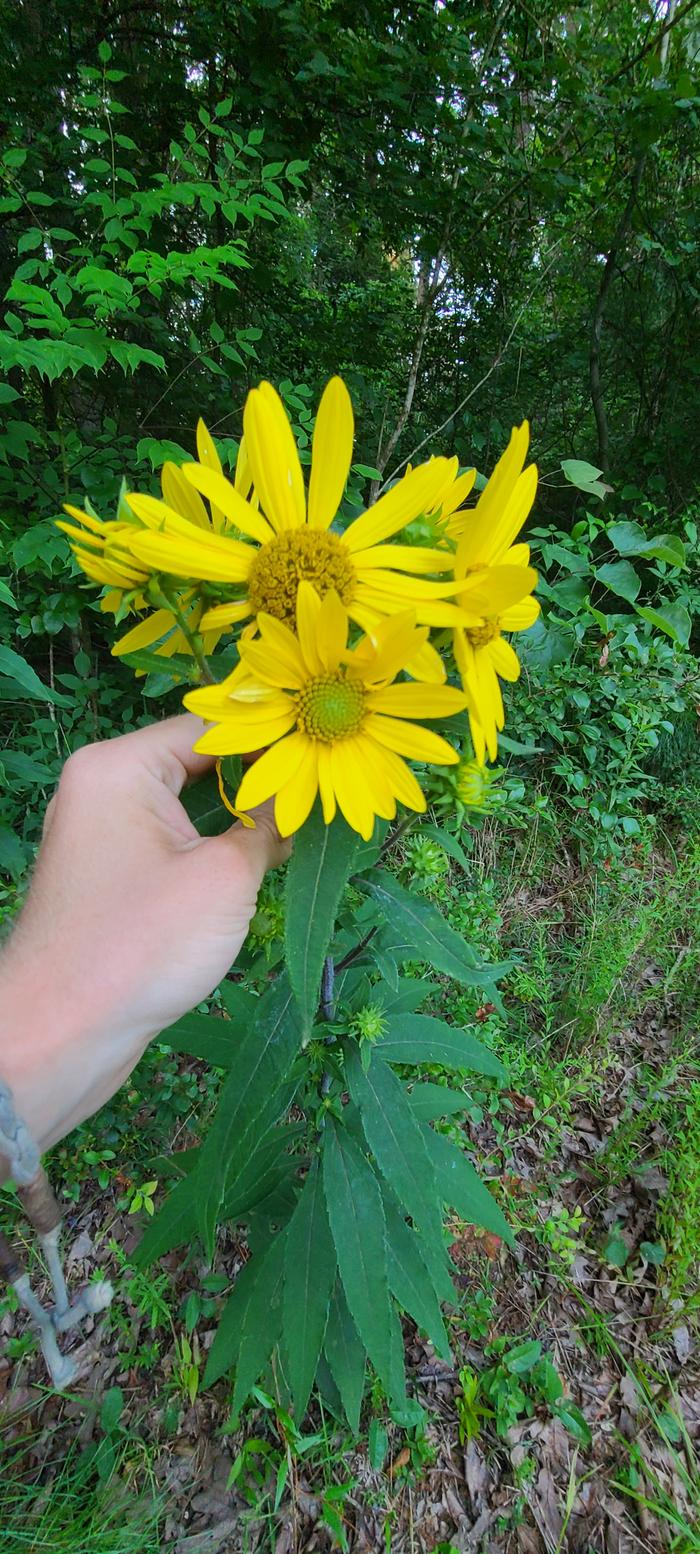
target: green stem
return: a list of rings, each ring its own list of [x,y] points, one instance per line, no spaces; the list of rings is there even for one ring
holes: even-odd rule
[[[149,594],[153,602],[161,608],[165,608],[172,614],[188,645],[199,670],[200,679],[203,683],[211,685],[217,683],[208,663],[200,636],[192,630],[179,604],[176,596],[171,594],[162,586],[151,580],[149,587]]]

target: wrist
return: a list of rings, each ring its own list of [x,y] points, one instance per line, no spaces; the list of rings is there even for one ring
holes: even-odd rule
[[[81,1082],[82,1055],[90,1045],[88,1012],[72,1001],[69,1008],[59,982],[41,956],[25,954],[22,947],[10,944],[0,958],[0,1076],[12,1091],[16,1109],[43,1150],[64,1132],[72,1085]]]

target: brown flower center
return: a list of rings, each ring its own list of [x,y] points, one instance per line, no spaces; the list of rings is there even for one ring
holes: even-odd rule
[[[250,573],[248,591],[252,614],[264,611],[294,628],[296,613],[298,583],[303,580],[310,582],[321,597],[333,588],[346,606],[353,596],[356,575],[349,552],[342,539],[333,533],[305,526],[281,532],[259,550]]]

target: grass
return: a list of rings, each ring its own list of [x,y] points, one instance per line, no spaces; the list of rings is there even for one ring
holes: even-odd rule
[[[162,1501],[156,1490],[146,1448],[139,1442],[114,1444],[105,1434],[95,1446],[82,1450],[73,1441],[66,1450],[63,1434],[54,1453],[44,1431],[39,1435],[13,1439],[3,1452],[0,1488],[0,1546],[5,1554],[142,1554],[157,1554],[161,1546],[159,1532],[162,1516]],[[41,1457],[40,1465],[31,1464],[35,1449]]]

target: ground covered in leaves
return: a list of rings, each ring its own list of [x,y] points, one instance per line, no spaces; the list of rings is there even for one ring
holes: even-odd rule
[[[72,1279],[108,1274],[118,1287],[115,1304],[78,1348],[82,1379],[66,1399],[49,1394],[23,1317],[6,1304],[1,1315],[0,1409],[6,1466],[0,1497],[0,1536],[5,1554],[30,1548],[116,1554],[163,1549],[173,1554],[346,1550],[433,1554],[621,1554],[700,1551],[700,1354],[697,1337],[700,1176],[700,1073],[693,1045],[697,983],[698,851],[689,840],[633,850],[626,859],[591,870],[557,849],[524,876],[522,842],[510,876],[494,879],[488,827],[477,841],[473,901],[485,943],[493,935],[515,952],[518,964],[506,987],[506,1022],[488,1005],[478,1013],[485,1032],[510,1065],[511,1089],[474,1091],[461,1137],[492,1182],[518,1233],[514,1251],[456,1221],[451,1226],[458,1297],[450,1321],[455,1364],[440,1362],[410,1323],[404,1327],[413,1393],[425,1408],[425,1428],[406,1432],[393,1425],[376,1390],[367,1396],[365,1444],[357,1446],[316,1402],[299,1431],[274,1405],[274,1376],[229,1433],[227,1387],[199,1392],[200,1365],[214,1335],[220,1301],[247,1253],[232,1235],[222,1241],[213,1273],[191,1252],[173,1254],[147,1275],[133,1273],[127,1261],[159,1172],[151,1142],[155,1078],[170,1122],[167,1147],[183,1148],[208,1100],[211,1078],[198,1065],[161,1056],[126,1096],[129,1124],[98,1128],[84,1141],[90,1175],[78,1181],[62,1158],[68,1189],[67,1239]]]

